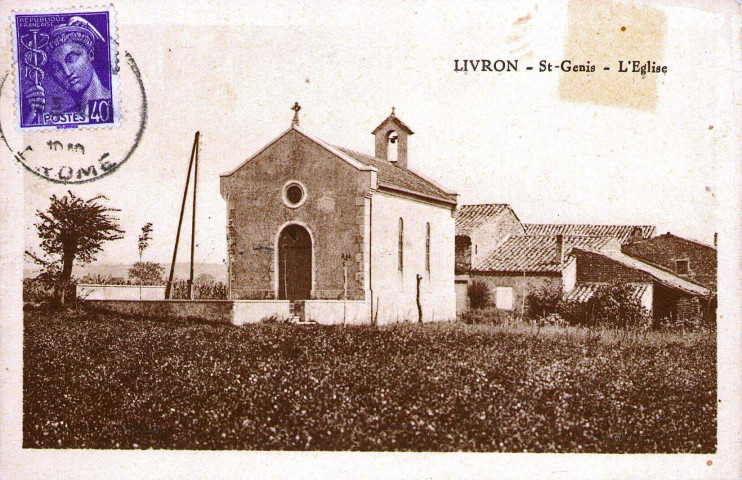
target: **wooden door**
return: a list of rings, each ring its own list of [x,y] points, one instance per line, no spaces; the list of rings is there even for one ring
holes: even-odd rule
[[[278,247],[279,299],[297,300],[310,299],[312,284],[312,242],[308,231],[300,225],[288,225],[280,234]]]

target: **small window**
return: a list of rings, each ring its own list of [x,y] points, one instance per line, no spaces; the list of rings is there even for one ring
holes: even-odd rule
[[[514,303],[513,294],[513,287],[496,287],[496,308],[498,309],[512,311]]]
[[[404,263],[404,227],[403,220],[404,219],[400,218],[398,224],[398,270],[403,273]]]
[[[426,233],[425,256],[425,268],[427,273],[430,273],[430,239],[431,233],[430,224],[426,222]]]
[[[681,260],[675,260],[675,269],[677,274],[681,274],[681,275],[690,273],[689,272],[689,260],[685,259]]]

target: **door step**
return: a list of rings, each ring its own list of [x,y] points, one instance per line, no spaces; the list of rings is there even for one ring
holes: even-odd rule
[[[290,315],[289,322],[299,325],[314,325],[318,323],[311,320],[307,321],[305,317],[305,302],[302,300],[295,300],[290,302]]]

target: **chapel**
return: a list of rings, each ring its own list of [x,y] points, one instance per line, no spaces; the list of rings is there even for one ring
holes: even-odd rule
[[[456,194],[411,168],[408,147],[413,131],[393,112],[374,129],[374,155],[369,155],[327,143],[304,131],[299,124],[299,106],[295,103],[293,120],[290,127],[231,171],[220,176],[220,188],[227,210],[228,279],[230,299],[243,303],[264,316],[277,315],[287,311],[297,320],[324,323],[387,323],[397,321],[432,321],[453,319],[457,313],[454,287]]]

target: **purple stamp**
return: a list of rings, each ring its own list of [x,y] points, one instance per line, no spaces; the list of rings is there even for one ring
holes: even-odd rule
[[[22,130],[31,130],[51,128],[104,127],[119,126],[120,108],[118,97],[117,56],[113,9],[105,8],[63,12],[29,13],[13,13],[13,37],[15,53],[17,109],[18,127]]]

